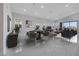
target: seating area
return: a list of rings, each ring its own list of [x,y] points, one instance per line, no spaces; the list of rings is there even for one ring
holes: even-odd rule
[[[50,25],[50,28],[48,25],[45,30],[41,29],[43,30],[37,30],[40,28],[27,32],[26,36],[27,34],[28,36],[28,37],[32,39],[35,38],[37,40],[43,39],[41,38],[45,36],[50,36],[48,35],[53,36],[54,36],[53,32],[53,30]],[[54,34],[55,32],[55,37],[58,33],[58,31],[55,31]]]
[[[76,35],[77,35],[77,31],[72,29],[65,28],[64,31],[63,29],[61,33],[62,37],[69,38],[69,39]]]
[[[65,28],[63,30],[60,30],[56,28],[56,29],[54,29],[51,26],[47,26],[46,28],[42,28],[42,30],[40,30],[40,27],[36,26],[36,29],[35,30],[31,30],[31,31],[26,32],[26,36],[28,36],[28,40],[38,41],[38,40],[45,40],[45,39],[42,39],[47,36],[47,37],[55,38],[59,33],[61,33],[61,36],[60,37],[71,39],[73,36],[77,35],[77,31],[73,29]],[[8,46],[8,48],[15,47],[17,46],[17,42],[18,42],[18,35],[19,35],[20,29],[21,27],[16,26],[14,30],[15,33],[12,32],[8,35],[8,37],[7,37],[7,46]],[[11,45],[14,44],[14,46]],[[13,43],[14,41],[15,43]],[[15,40],[13,41],[13,40]],[[9,43],[9,42],[11,42]],[[10,44],[10,43],[12,43]],[[38,28],[37,28],[38,27]],[[26,39],[27,40],[27,39]],[[9,46],[10,45],[10,46]]]

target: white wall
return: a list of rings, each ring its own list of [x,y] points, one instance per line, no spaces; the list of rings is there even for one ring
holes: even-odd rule
[[[7,48],[6,50],[6,41],[7,35],[12,31],[8,32],[7,31],[7,14],[11,19],[12,20],[12,16],[10,8],[10,5],[8,4],[4,4],[3,8],[4,6],[3,10],[4,8],[3,12],[3,16],[4,14],[3,19],[4,17],[3,22],[3,26],[4,24],[3,29],[3,49],[4,47],[3,53],[6,54],[7,50],[6,52]],[[11,22],[12,22],[13,21],[11,21]]]

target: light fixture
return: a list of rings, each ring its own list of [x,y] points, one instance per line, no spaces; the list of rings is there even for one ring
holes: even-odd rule
[[[66,4],[65,7],[69,7],[69,4]]]
[[[41,5],[41,8],[44,8],[44,5]]]
[[[73,15],[75,12],[72,12]]]
[[[24,12],[28,10],[24,9]]]
[[[33,13],[36,15],[38,15],[38,12]]]
[[[57,21],[59,18],[56,18]]]

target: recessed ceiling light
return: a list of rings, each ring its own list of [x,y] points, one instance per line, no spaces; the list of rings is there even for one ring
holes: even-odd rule
[[[24,9],[24,12],[28,10]]]
[[[72,12],[73,15],[75,12]]]
[[[56,18],[57,21],[59,18]]]
[[[69,7],[69,4],[66,4],[65,7]]]
[[[41,5],[41,8],[44,8],[44,5]]]
[[[35,15],[38,15],[38,12],[35,12]]]

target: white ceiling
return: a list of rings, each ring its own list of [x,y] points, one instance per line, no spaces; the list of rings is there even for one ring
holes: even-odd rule
[[[13,12],[25,15],[37,17],[51,20],[57,20],[61,18],[65,17],[72,14],[79,12],[79,4],[77,3],[72,4],[71,2],[71,4],[67,3],[12,3],[14,4],[10,4],[12,12]]]

